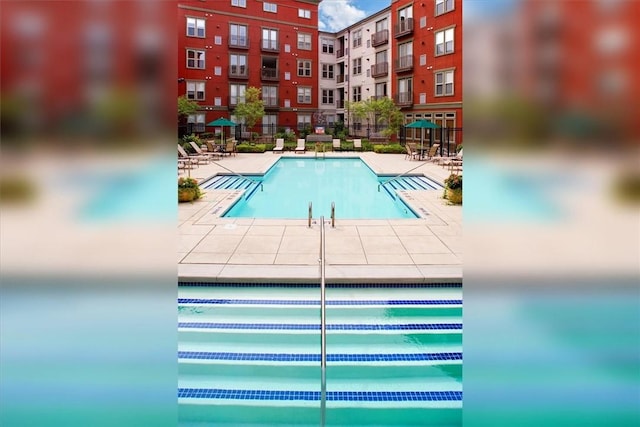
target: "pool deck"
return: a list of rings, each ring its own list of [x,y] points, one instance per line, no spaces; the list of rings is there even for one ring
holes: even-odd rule
[[[178,276],[181,281],[200,281],[221,282],[233,280],[254,281],[318,281],[319,275],[320,219],[315,217],[309,229],[307,219],[295,220],[238,218],[221,218],[220,216],[239,194],[233,191],[212,190],[206,192],[205,197],[192,203],[180,203],[178,209]],[[415,219],[368,220],[342,220],[337,217],[334,229],[325,217],[326,254],[326,281],[339,282],[459,282],[462,278],[462,207],[450,205],[442,197],[442,191],[404,191],[402,197],[423,217]],[[441,183],[451,172],[433,163],[407,160],[404,154],[378,154],[371,152],[338,152],[326,153],[327,157],[361,157],[376,174],[400,174],[417,167],[412,173],[422,173]],[[239,174],[264,173],[281,157],[314,157],[314,153],[296,154],[292,153],[274,154],[270,152],[262,154],[240,154],[218,161],[221,165]],[[200,180],[228,171],[213,163],[190,170],[190,176]]]

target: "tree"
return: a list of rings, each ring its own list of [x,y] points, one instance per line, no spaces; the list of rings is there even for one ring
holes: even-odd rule
[[[178,114],[179,118],[185,117],[195,113],[198,109],[200,105],[196,102],[188,99],[183,95],[178,97]]]
[[[237,104],[234,114],[238,119],[243,119],[249,130],[265,115],[264,105],[264,101],[260,99],[261,95],[260,89],[255,87],[248,87],[245,92],[245,101]]]
[[[368,99],[364,101],[353,102],[349,104],[349,108],[353,117],[361,120],[366,118],[368,122],[385,126],[384,130],[382,130],[382,134],[389,137],[397,133],[402,123],[403,117],[400,110],[390,98],[386,97],[376,99]]]

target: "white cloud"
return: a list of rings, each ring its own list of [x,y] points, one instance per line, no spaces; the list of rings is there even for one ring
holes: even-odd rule
[[[353,0],[325,0],[319,4],[319,29],[323,31],[329,31],[333,32],[341,30],[356,22],[366,18],[366,11],[359,9],[353,4]]]

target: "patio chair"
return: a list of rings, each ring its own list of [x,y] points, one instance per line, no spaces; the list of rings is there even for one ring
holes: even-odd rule
[[[234,140],[228,140],[223,148],[222,154],[225,155],[225,154],[229,156],[233,155],[234,157],[236,154],[236,141]]]
[[[357,150],[362,151],[362,144],[361,139],[354,139],[353,142],[354,151]]]
[[[198,154],[209,157],[209,159],[214,159],[214,158],[218,159],[222,157],[221,156],[220,153],[213,151],[215,150],[210,150],[204,151],[193,141],[189,141],[190,145],[193,147],[197,154]]]
[[[284,148],[284,139],[282,138],[277,138],[276,141],[275,147],[273,148],[272,152],[283,152]]]
[[[302,153],[306,152],[305,139],[297,139],[297,147],[295,148],[295,152],[297,153],[302,152]]]
[[[180,157],[184,159],[191,159],[192,163],[199,164],[208,164],[209,162],[209,157],[204,155],[198,154],[188,154],[180,144],[177,144],[178,152]]]
[[[339,139],[333,139],[332,142],[332,150],[335,151],[340,151],[342,150],[341,145],[341,140]]]
[[[420,154],[417,150],[416,145],[415,143],[407,143],[405,149],[406,147],[406,151],[405,160],[409,157],[409,160],[414,160],[418,158]]]
[[[449,170],[453,171],[456,170],[462,170],[463,156],[463,149],[462,149],[458,152],[456,156],[448,158],[440,163],[441,166],[445,167],[449,167]]]
[[[435,156],[439,147],[440,147],[440,144],[434,144],[434,145],[430,147],[425,156],[426,158],[426,160],[432,160]]]

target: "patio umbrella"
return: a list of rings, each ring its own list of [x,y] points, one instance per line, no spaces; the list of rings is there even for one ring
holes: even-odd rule
[[[425,119],[421,119],[413,122],[405,126],[405,127],[410,128],[418,128],[422,129],[421,132],[421,154],[422,156],[423,146],[423,139],[424,133],[423,129],[427,128],[428,129],[435,129],[440,128],[440,126],[432,122]]]
[[[222,143],[224,140],[224,127],[235,127],[236,123],[228,119],[221,117],[217,119],[208,123],[207,122],[207,126],[218,126],[222,128]]]

